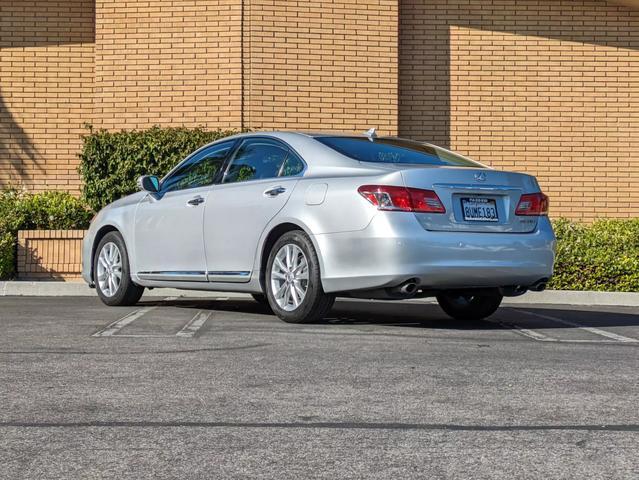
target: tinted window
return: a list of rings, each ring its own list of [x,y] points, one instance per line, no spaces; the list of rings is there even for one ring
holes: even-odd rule
[[[251,139],[243,142],[238,149],[224,177],[223,183],[230,183],[261,179],[273,178],[278,176],[281,168],[289,153],[286,147],[274,141],[263,139]]]
[[[477,163],[434,146],[422,144],[414,141],[390,138],[382,138],[372,141],[365,137],[316,137],[317,140],[344,155],[359,161],[368,162],[404,164],[419,164],[469,167],[482,167]]]
[[[291,152],[287,158],[284,164],[280,173],[280,176],[294,176],[300,174],[304,169],[305,165],[301,159],[296,155]]]
[[[162,191],[166,192],[171,191],[193,188],[210,185],[214,183],[222,167],[227,156],[235,142],[225,142],[207,148],[196,154],[185,162],[166,179],[162,182]]]

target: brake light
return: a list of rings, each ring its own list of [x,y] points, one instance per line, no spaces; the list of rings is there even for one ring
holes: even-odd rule
[[[549,204],[549,199],[545,194],[538,192],[539,193],[527,194],[522,195],[516,209],[515,214],[521,216],[539,216],[548,214]]]
[[[445,213],[445,209],[437,194],[433,191],[414,188],[382,185],[365,185],[360,187],[357,192],[380,210],[391,211],[401,211],[421,213]]]

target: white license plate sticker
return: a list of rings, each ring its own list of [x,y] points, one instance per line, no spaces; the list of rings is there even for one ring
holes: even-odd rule
[[[470,198],[461,198],[463,217],[465,221],[499,222],[498,215],[495,199],[480,197],[472,197]]]

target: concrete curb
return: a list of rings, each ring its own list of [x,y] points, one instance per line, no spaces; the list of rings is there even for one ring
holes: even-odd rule
[[[639,293],[579,291],[559,291],[550,290],[543,292],[531,292],[519,297],[506,298],[504,304],[558,304],[600,306],[624,306],[639,307]],[[45,281],[32,282],[24,281],[6,281],[0,283],[0,296],[52,296],[96,296],[95,291],[82,282],[67,282]],[[183,290],[157,288],[153,290],[146,290],[144,296],[153,297],[186,296],[196,298],[217,298],[221,297],[236,298],[248,298],[246,294],[222,292],[187,291]]]

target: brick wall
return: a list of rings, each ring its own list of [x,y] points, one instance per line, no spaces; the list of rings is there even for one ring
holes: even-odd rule
[[[603,1],[549,0],[502,0],[486,1],[402,0],[400,26],[400,134],[421,139],[432,139],[496,167],[529,172],[538,176],[543,188],[551,197],[551,213],[588,221],[599,216],[626,217],[639,215],[639,11]]]
[[[94,12],[93,0],[38,1],[16,0],[1,0],[0,5],[0,189],[9,185],[24,185],[32,190],[61,189],[77,192],[79,188],[79,179],[76,171],[83,123],[92,121],[92,103]]]
[[[323,0],[315,2],[284,0],[252,0],[247,3],[247,22],[245,26],[245,117],[247,126],[256,129],[294,129],[362,131],[374,126],[382,132],[395,134],[397,130],[397,37],[398,5],[396,0]]]
[[[203,126],[209,128],[240,128],[241,70],[241,2],[236,0],[96,0],[95,88],[94,107],[96,126],[111,129],[145,128],[154,125]]]
[[[0,187],[20,183],[33,190],[57,188],[78,192],[77,159],[84,122],[111,129],[144,128],[154,124],[263,129],[362,130],[375,125],[384,133],[396,133],[449,146],[496,167],[525,171],[537,175],[552,198],[552,213],[586,221],[598,216],[629,217],[639,213],[639,11],[602,0],[322,0],[315,2],[272,0],[180,0],[8,0],[0,0]]]
[[[71,280],[80,279],[82,263],[81,255],[82,249],[82,241],[86,232],[82,230],[31,230],[29,231],[19,231],[18,236],[18,244],[17,271],[19,279],[38,279]]]

